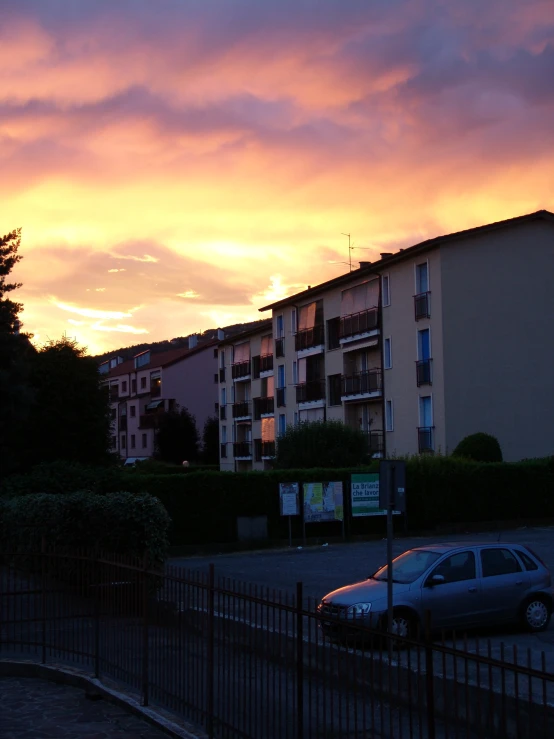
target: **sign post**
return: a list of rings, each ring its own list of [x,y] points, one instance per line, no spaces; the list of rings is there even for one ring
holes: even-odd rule
[[[388,626],[389,633],[392,633],[393,613],[393,590],[392,555],[394,531],[393,524],[393,509],[405,514],[406,504],[405,462],[393,460],[381,460],[380,467],[379,506],[386,510],[387,518],[387,604]]]
[[[280,483],[279,486],[281,513],[282,516],[288,516],[289,547],[292,547],[292,516],[299,515],[299,483]]]

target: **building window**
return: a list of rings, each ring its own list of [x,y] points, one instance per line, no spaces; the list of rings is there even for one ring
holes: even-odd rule
[[[416,294],[420,294],[425,293],[429,291],[428,263],[425,262],[420,264],[416,265]]]
[[[285,414],[281,414],[279,415],[278,426],[278,432],[279,436],[282,436],[286,431],[286,416]]]
[[[297,385],[298,383],[298,365],[296,361],[293,361],[292,368],[292,377],[293,385]]]
[[[126,447],[126,436],[124,435],[121,436],[121,441],[120,445],[121,449],[125,449]]]
[[[285,334],[284,331],[284,316],[279,314],[276,318],[276,338],[283,338]]]
[[[341,405],[341,374],[328,375],[329,395],[329,406]]]
[[[130,417],[136,417],[136,407],[135,405],[131,405],[129,408],[130,413]]]
[[[221,443],[223,443],[223,444],[227,443],[227,427],[226,425],[222,425],[221,428]]]
[[[141,390],[144,389],[146,389],[146,377],[142,377],[140,381],[140,386]]]
[[[392,355],[391,338],[387,337],[384,341],[384,369],[388,369],[392,368]]]
[[[122,381],[121,389],[122,393],[126,393],[127,391],[127,381]]]
[[[339,335],[340,329],[340,317],[336,317],[328,320],[327,323],[327,349],[332,350],[340,348],[340,339]]]
[[[227,396],[226,387],[222,387],[221,390],[221,404],[220,402],[221,407],[222,407],[226,406],[227,402]]]
[[[143,449],[147,448],[147,435],[148,434],[144,433],[142,435],[142,447]]]
[[[133,394],[136,394],[137,388],[137,383],[136,379],[133,379],[131,382],[131,389]]]
[[[394,426],[393,401],[389,399],[385,401],[385,431],[393,432]]]
[[[135,436],[133,433],[130,438],[130,445],[132,449],[135,449]]]
[[[390,279],[389,275],[382,275],[382,305],[385,307],[390,305]]]
[[[298,425],[299,419],[298,412],[296,411],[295,410],[293,418],[294,420],[294,424],[295,426]]]
[[[297,330],[297,314],[296,309],[292,309],[291,314],[291,332],[292,334],[296,334]]]

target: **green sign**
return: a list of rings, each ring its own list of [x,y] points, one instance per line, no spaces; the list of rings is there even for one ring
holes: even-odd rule
[[[355,517],[381,515],[385,515],[387,511],[379,508],[379,474],[376,473],[372,474],[351,474],[351,481],[352,516]]]

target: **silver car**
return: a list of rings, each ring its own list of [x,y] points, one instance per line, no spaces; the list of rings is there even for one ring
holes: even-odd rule
[[[445,544],[416,547],[405,552],[392,561],[394,615],[391,632],[407,638],[414,635],[419,625],[424,626],[426,611],[430,612],[432,630],[462,629],[485,625],[518,622],[532,632],[544,630],[550,621],[554,598],[550,572],[540,558],[530,549],[522,545],[497,543]],[[336,590],[325,596],[318,607],[324,632],[330,636],[343,636],[361,622],[377,628],[385,628],[387,619],[387,587],[388,567],[384,566],[366,580]]]

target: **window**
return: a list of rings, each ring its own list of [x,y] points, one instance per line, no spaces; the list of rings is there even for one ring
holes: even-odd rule
[[[130,417],[136,417],[136,407],[135,405],[132,405],[129,407]]]
[[[444,584],[458,582],[466,580],[472,580],[476,578],[476,566],[474,553],[470,551],[464,551],[452,555],[443,560],[432,572],[430,576],[439,575],[444,576]]]
[[[124,435],[122,435],[120,445],[121,449],[125,449],[126,447],[126,436]]]
[[[516,550],[520,558],[523,562],[524,566],[527,571],[532,571],[538,569],[538,565],[529,555],[522,551]]]
[[[394,427],[393,402],[391,399],[385,401],[385,431],[393,431]]]
[[[279,314],[276,318],[276,338],[283,338],[285,334],[284,333],[284,316]]]
[[[140,386],[141,390],[146,388],[146,377],[142,377],[140,380]]]
[[[418,344],[418,361],[426,361],[431,358],[430,335],[430,330],[431,329],[427,328],[422,330],[418,330],[418,338],[417,336]]]
[[[296,361],[294,361],[292,365],[292,371],[293,385],[297,385],[298,383],[298,365]]]
[[[420,264],[416,265],[416,294],[421,294],[429,291],[428,264],[429,263],[425,262]]]
[[[283,363],[282,365],[278,365],[277,372],[277,387],[280,388],[284,388],[285,386],[285,366]]]
[[[297,318],[296,309],[292,309],[291,314],[291,333],[295,334],[297,331]]]
[[[384,369],[388,369],[392,368],[392,355],[391,338],[389,337],[384,339]]]
[[[285,414],[281,414],[279,415],[278,424],[278,432],[279,436],[283,435],[286,431],[286,416]]]
[[[121,389],[122,393],[126,393],[127,391],[127,381],[122,381]]]
[[[136,438],[134,434],[132,434],[130,438],[130,445],[132,449],[135,449],[135,438]]]
[[[432,401],[431,396],[424,396],[419,398],[419,413],[420,427],[429,428],[433,426],[432,409]]]
[[[136,394],[137,388],[137,383],[136,379],[133,379],[131,382],[131,389],[133,394]]]
[[[148,434],[144,433],[142,435],[142,449],[147,448],[147,435]]]
[[[339,373],[334,375],[328,375],[329,397],[329,406],[337,405],[341,405],[341,376]]]
[[[293,421],[295,426],[298,425],[299,421],[299,418],[298,413],[299,412],[295,411],[293,417]]]
[[[390,279],[389,275],[382,275],[382,305],[385,307],[390,305]]]
[[[223,369],[225,368],[225,350],[221,350],[220,355],[220,368]]]
[[[221,406],[225,406],[227,402],[227,400],[226,387],[222,387],[221,390],[221,402],[220,404]]]
[[[517,573],[522,569],[514,555],[510,550],[493,548],[481,550],[481,560],[483,577],[487,577],[511,574]]]
[[[332,350],[340,348],[340,338],[339,334],[340,328],[340,317],[336,317],[328,320],[327,323],[327,346],[329,350]]]
[[[226,425],[222,425],[221,428],[221,443],[225,444],[226,442],[227,444],[227,429]]]

